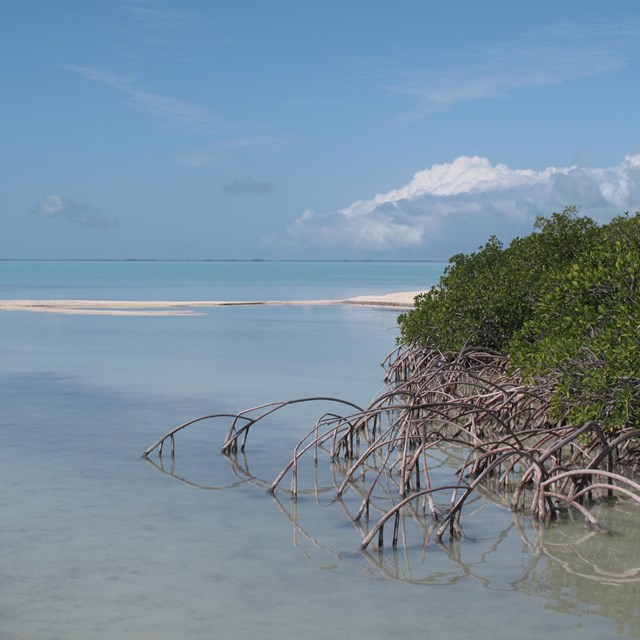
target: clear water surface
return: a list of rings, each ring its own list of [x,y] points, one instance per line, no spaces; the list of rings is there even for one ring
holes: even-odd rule
[[[99,299],[142,300],[275,300],[339,299],[359,295],[418,290],[436,283],[445,265],[440,262],[386,262],[190,261],[183,262],[161,261],[0,261],[0,299]]]
[[[624,505],[604,511],[610,535],[591,534],[580,522],[566,522],[538,536],[531,526],[492,502],[478,499],[464,524],[467,537],[448,546],[412,544],[396,552],[359,552],[360,536],[330,495],[304,494],[294,506],[284,493],[276,500],[267,495],[260,481],[273,479],[297,440],[318,415],[313,407],[299,405],[257,431],[250,439],[246,460],[236,468],[218,452],[224,429],[213,426],[187,432],[179,441],[173,477],[141,459],[141,452],[162,433],[187,419],[212,412],[233,411],[268,401],[322,394],[366,403],[382,385],[381,359],[394,347],[397,312],[367,307],[218,307],[192,317],[74,316],[20,312],[0,312],[0,460],[3,481],[0,487],[0,638],[15,640],[147,640],[223,638],[384,638],[393,637],[525,639],[541,636],[588,639],[640,637],[638,512]],[[0,297],[150,299],[223,298],[233,295],[233,282],[246,281],[239,298],[336,297],[422,288],[436,282],[423,264],[338,264],[334,278],[327,277],[334,265],[321,263],[294,264],[225,264],[226,276],[212,286],[208,263],[0,263]]]

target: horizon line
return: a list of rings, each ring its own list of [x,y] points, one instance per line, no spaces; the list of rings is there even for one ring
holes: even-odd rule
[[[227,258],[178,259],[164,258],[0,258],[0,262],[239,262],[246,263],[265,262],[269,263],[282,262],[289,262],[302,263],[306,262],[319,263],[391,263],[395,262],[410,263],[427,263],[448,262],[448,259],[293,259]]]

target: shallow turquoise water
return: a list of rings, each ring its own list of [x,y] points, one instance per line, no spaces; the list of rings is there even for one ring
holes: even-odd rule
[[[358,295],[417,290],[435,285],[444,267],[442,262],[295,262],[227,261],[175,262],[153,261],[0,261],[0,299],[107,299],[132,300],[279,300],[342,298]]]
[[[252,434],[245,461],[236,469],[218,451],[225,427],[213,425],[182,434],[173,472],[186,482],[162,472],[141,459],[141,452],[162,433],[187,419],[208,413],[236,410],[267,401],[321,394],[366,403],[382,385],[381,359],[395,346],[395,312],[377,308],[303,307],[208,308],[206,315],[190,317],[71,316],[14,312],[0,313],[0,462],[2,466],[0,540],[0,638],[17,639],[133,639],[403,637],[527,639],[542,634],[578,639],[640,638],[638,514],[629,508],[607,510],[610,535],[591,535],[580,522],[559,524],[538,539],[529,523],[514,520],[511,513],[479,498],[469,509],[479,511],[463,522],[468,537],[449,547],[420,546],[420,535],[407,523],[410,546],[395,553],[359,552],[360,535],[328,493],[303,495],[294,506],[284,493],[274,502],[259,481],[272,479],[288,458],[294,442],[317,418],[318,408],[297,406]],[[364,285],[354,276],[350,285],[358,296]],[[326,466],[319,470],[321,484],[331,476]],[[120,292],[113,280],[103,285],[112,294]],[[75,286],[71,269],[64,290]]]

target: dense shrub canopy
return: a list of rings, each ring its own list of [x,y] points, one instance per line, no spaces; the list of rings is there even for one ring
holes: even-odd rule
[[[535,225],[537,232],[523,238],[517,238],[505,249],[499,240],[493,237],[475,253],[454,255],[436,288],[417,297],[414,309],[400,317],[401,342],[419,344],[426,348],[437,348],[445,352],[457,351],[466,346],[504,351],[514,334],[532,314],[533,308],[557,278],[590,246],[596,242],[598,229],[593,221],[585,217],[578,217],[573,207],[547,218],[537,218]]]
[[[610,430],[637,423],[640,416],[640,305],[637,282],[640,278],[640,215],[620,217],[599,228],[590,218],[578,216],[574,207],[546,218],[538,218],[532,235],[515,239],[506,249],[494,236],[474,254],[453,256],[437,287],[417,298],[414,309],[400,317],[401,342],[452,353],[471,347],[495,350],[508,355],[513,365],[529,384],[552,386],[552,407],[555,414],[577,424],[591,420]]]
[[[571,422],[579,424],[592,419],[609,431],[638,423],[640,416],[640,300],[638,289],[640,277],[640,214],[632,218],[619,218],[599,230],[597,243],[582,253],[534,307],[532,316],[515,335],[508,351],[513,362],[531,382],[549,380],[555,387],[552,406],[556,415],[566,415]]]

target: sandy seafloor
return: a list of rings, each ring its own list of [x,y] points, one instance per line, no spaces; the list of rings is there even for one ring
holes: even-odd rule
[[[227,425],[214,423],[185,431],[177,440],[176,458],[159,469],[141,458],[146,447],[172,427],[203,414],[236,411],[265,402],[317,395],[338,396],[364,405],[382,386],[381,359],[396,346],[398,308],[357,304],[268,304],[174,307],[159,296],[160,307],[118,306],[107,309],[92,299],[72,313],[33,313],[23,308],[0,314],[0,461],[3,481],[0,485],[0,638],[10,640],[138,640],[199,639],[387,638],[392,637],[526,639],[547,635],[567,639],[640,638],[640,543],[637,511],[623,504],[601,509],[606,535],[591,533],[579,520],[562,522],[538,537],[531,524],[481,496],[469,508],[463,523],[466,537],[449,545],[423,544],[422,533],[407,521],[407,545],[394,550],[360,552],[360,536],[343,511],[359,502],[348,492],[344,506],[332,500],[330,464],[309,465],[300,473],[308,489],[293,504],[285,490],[274,499],[264,489],[290,457],[295,442],[327,407],[298,405],[252,433],[245,455],[230,461],[218,452]],[[108,315],[115,311],[196,311],[197,315]],[[320,490],[312,491],[315,473]]]

